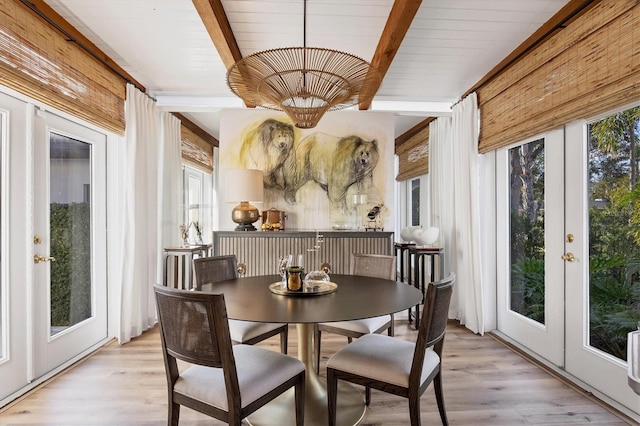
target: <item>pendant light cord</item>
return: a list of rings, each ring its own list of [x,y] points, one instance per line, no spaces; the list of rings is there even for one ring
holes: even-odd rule
[[[303,61],[303,88],[306,92],[306,59],[307,55],[306,50],[306,29],[307,7],[307,0],[304,0],[303,5]]]

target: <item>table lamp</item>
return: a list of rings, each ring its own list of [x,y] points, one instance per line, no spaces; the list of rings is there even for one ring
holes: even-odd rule
[[[227,199],[227,203],[241,203],[232,210],[232,220],[239,225],[234,229],[237,231],[254,231],[257,229],[252,225],[260,218],[259,210],[250,203],[263,202],[264,191],[263,184],[263,171],[252,169],[228,169],[226,175],[226,181],[228,186]]]

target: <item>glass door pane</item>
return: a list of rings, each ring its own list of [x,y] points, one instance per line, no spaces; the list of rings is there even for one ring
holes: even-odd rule
[[[51,262],[50,303],[51,312],[50,325],[50,336],[82,322],[92,316],[91,249],[91,145],[62,135],[50,133],[50,254],[56,260]]]
[[[544,180],[545,173],[544,140],[540,139],[509,149],[508,155],[510,168],[509,195],[510,223],[510,309],[541,324],[545,324],[545,253]]]
[[[0,112],[0,364],[6,359],[6,340],[8,335],[7,331],[8,323],[7,319],[9,314],[8,309],[9,304],[6,296],[8,292],[7,282],[4,278],[6,265],[5,263],[4,248],[6,245],[6,235],[4,234],[7,208],[5,201],[6,193],[5,186],[7,177],[5,164],[6,164],[5,146],[6,142],[3,129],[7,118],[5,113]],[[2,397],[3,392],[0,392],[0,400]]]
[[[640,186],[638,182],[638,166],[640,130],[640,106],[604,118],[589,125],[589,185],[588,189],[589,211],[589,345],[622,360],[627,359],[627,333],[636,329],[640,321]]]

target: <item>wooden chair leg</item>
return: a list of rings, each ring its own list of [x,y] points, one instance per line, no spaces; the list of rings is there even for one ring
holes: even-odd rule
[[[444,404],[443,392],[441,376],[441,371],[434,378],[433,382],[434,384],[434,389],[438,408],[443,426],[448,426],[448,421]]]
[[[180,405],[176,403],[174,403],[170,401],[169,405],[168,418],[168,424],[172,426],[178,426],[179,422],[180,409]]]
[[[288,326],[280,335],[281,353],[286,354],[288,353]]]
[[[408,399],[409,403],[410,419],[411,426],[421,426],[420,413],[420,395],[411,395]]]
[[[296,422],[296,426],[304,426],[304,414],[305,392],[305,375],[304,373],[300,375],[300,380],[296,383],[295,388],[295,404]]]
[[[371,388],[368,386],[366,386],[365,389],[365,405],[368,406],[370,405],[371,399]]]
[[[328,409],[328,422],[329,426],[335,426],[336,424],[337,410],[336,412],[337,398],[337,380],[333,369],[327,368],[327,387]]]
[[[231,407],[229,408],[227,421],[229,426],[241,426],[242,421],[243,419],[241,414],[241,410],[239,406],[239,404],[236,405],[238,406]]]
[[[316,374],[319,375],[319,369],[321,354],[321,332],[316,323],[314,332],[315,344],[315,355],[316,359],[315,359]]]
[[[353,340],[352,337],[348,337],[347,340],[348,338],[348,343],[352,343]]]

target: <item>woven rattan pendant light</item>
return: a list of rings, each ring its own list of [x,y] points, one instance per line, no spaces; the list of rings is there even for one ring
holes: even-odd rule
[[[305,129],[315,127],[325,112],[341,109],[371,100],[380,84],[380,75],[372,65],[360,58],[350,54],[330,49],[306,47],[306,0],[304,0],[304,40],[303,47],[291,47],[274,49],[258,52],[238,61],[227,72],[227,83],[233,92],[248,104],[285,112],[293,121],[296,127]]]

